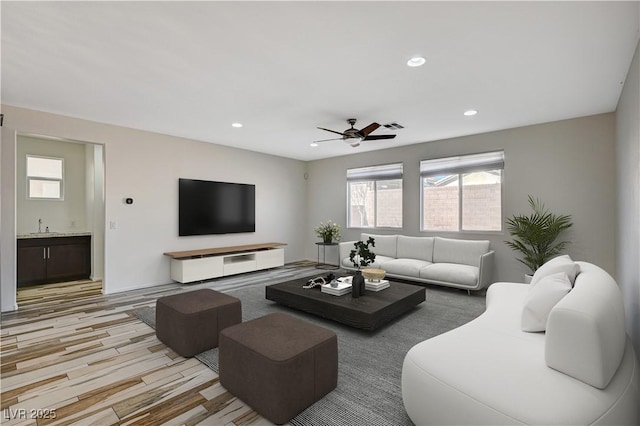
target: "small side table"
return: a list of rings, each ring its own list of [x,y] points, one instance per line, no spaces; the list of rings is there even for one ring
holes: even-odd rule
[[[316,267],[317,269],[334,270],[340,268],[339,263],[340,265],[339,253],[338,256],[338,266],[331,265],[326,263],[326,246],[336,246],[339,244],[336,242],[327,243],[323,242],[316,242],[317,248],[317,262]],[[322,247],[322,254],[323,252],[322,260],[322,264],[320,261],[320,247]]]

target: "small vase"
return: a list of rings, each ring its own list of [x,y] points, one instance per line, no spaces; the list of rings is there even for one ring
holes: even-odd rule
[[[326,244],[330,244],[332,242],[332,238],[331,237],[327,238],[325,238],[327,237],[323,238],[323,242]]]
[[[352,279],[352,298],[357,298],[362,295],[364,294],[364,278],[362,275],[360,270],[357,270],[354,275]]]

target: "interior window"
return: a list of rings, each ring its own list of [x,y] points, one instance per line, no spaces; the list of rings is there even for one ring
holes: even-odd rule
[[[27,181],[27,195],[28,199],[40,199],[63,200],[63,190],[64,160],[60,158],[46,157],[27,155],[26,159]]]

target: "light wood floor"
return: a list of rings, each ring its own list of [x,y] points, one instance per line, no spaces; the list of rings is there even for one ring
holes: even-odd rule
[[[219,384],[218,375],[194,358],[184,359],[156,339],[154,330],[136,318],[131,311],[144,306],[153,306],[159,296],[208,287],[224,291],[232,288],[285,276],[309,275],[313,267],[307,263],[195,285],[171,284],[106,296],[101,294],[101,282],[77,282],[20,289],[18,296],[19,311],[2,314],[0,395],[2,414],[0,421],[3,425],[111,425],[228,425],[271,424],[227,391]]]

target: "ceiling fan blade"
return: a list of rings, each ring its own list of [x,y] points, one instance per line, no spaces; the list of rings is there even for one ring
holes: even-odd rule
[[[363,138],[365,137],[375,130],[380,127],[380,124],[374,122],[369,125],[359,131],[358,130],[358,135]]]
[[[317,127],[318,129],[323,130],[334,133],[339,134],[343,136],[347,136],[344,133],[340,132],[325,128],[319,127]]]
[[[330,141],[339,140],[343,140],[343,138],[330,138],[332,139],[328,139],[313,141],[316,143]]]
[[[364,141],[375,140],[392,139],[396,137],[396,135],[370,135],[372,136],[368,136],[363,139]]]

